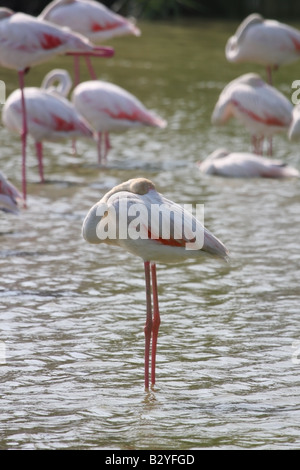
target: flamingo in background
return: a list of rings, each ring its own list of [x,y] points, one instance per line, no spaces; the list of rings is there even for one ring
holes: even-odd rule
[[[72,104],[65,98],[71,89],[72,84],[71,79],[67,71],[62,69],[54,69],[45,76],[41,88],[33,87],[24,87],[24,93],[27,118],[28,134],[32,136],[35,142],[39,166],[40,180],[44,183],[44,177],[42,153],[42,140],[53,141],[67,138],[82,137],[93,138],[93,132],[86,121],[81,117]],[[2,115],[2,119],[3,123],[8,130],[12,132],[22,133],[22,101],[21,90],[17,89],[8,97],[3,108]],[[51,85],[58,81],[58,86]]]
[[[295,177],[299,177],[299,172],[298,170],[287,165],[284,162],[271,159],[246,152],[229,152],[225,149],[220,148],[216,150],[203,161],[197,164],[200,171],[205,174],[217,175],[227,177],[237,177],[244,178],[259,177],[274,178]]]
[[[10,212],[15,214],[19,213],[18,202],[22,200],[22,196],[16,187],[8,181],[1,171],[0,173],[0,210],[6,212]]]
[[[230,118],[234,117],[243,124],[251,135],[255,154],[262,154],[263,138],[270,138],[276,133],[285,131],[289,128],[292,118],[292,113],[293,107],[290,101],[276,89],[262,80],[260,76],[256,74],[250,73],[241,76],[231,82],[225,87],[221,93],[213,111],[212,118],[212,123],[216,125],[224,125]],[[272,155],[272,146],[270,142],[269,150],[269,154]]]
[[[281,65],[290,63],[300,58],[300,31],[290,26],[274,20],[266,20],[260,15],[255,13],[250,15],[241,23],[236,32],[227,42],[225,49],[225,54],[228,61],[236,63],[248,62],[255,63],[265,66],[267,70],[268,83],[272,85],[272,69],[276,69]]]
[[[152,338],[151,365],[151,384],[155,385],[155,370],[157,338],[160,322],[156,274],[156,262],[169,263],[181,262],[187,259],[197,259],[206,253],[225,259],[229,256],[225,246],[211,233],[189,212],[179,205],[167,199],[156,191],[154,184],[150,180],[143,178],[136,178],[125,182],[113,188],[97,203],[90,209],[83,223],[83,236],[86,241],[92,244],[105,243],[122,247],[131,253],[142,258],[144,262],[146,289],[146,322],[144,330],[145,336],[145,388],[149,389],[149,372],[151,336]],[[151,275],[152,277],[153,317],[152,319],[151,292]],[[159,213],[153,216],[152,208],[159,208]]]
[[[139,29],[133,22],[114,12],[101,3],[91,0],[54,0],[40,13],[39,18],[46,20],[60,26],[67,26],[72,30],[84,35],[91,40],[97,42],[112,38],[118,36],[129,35],[140,36],[141,33]],[[89,72],[92,79],[97,78],[90,61],[88,57],[85,57]],[[75,85],[79,84],[79,62],[75,57]]]
[[[73,91],[72,100],[75,107],[78,111],[89,123],[93,129],[97,132],[98,138],[98,161],[100,165],[103,159],[106,164],[107,155],[110,149],[109,134],[112,131],[123,131],[132,127],[150,126],[164,128],[167,124],[165,120],[149,111],[136,97],[124,89],[114,84],[98,80],[93,80],[80,83]],[[104,134],[104,154],[101,148]]]
[[[101,57],[107,57],[113,55],[113,49],[93,45],[88,39],[81,35],[56,26],[48,22],[37,19],[29,15],[21,13],[15,13],[11,10],[6,8],[0,8],[0,65],[7,68],[18,70],[19,84],[21,90],[22,112],[22,184],[24,204],[26,202],[26,151],[27,123],[25,102],[23,90],[24,88],[24,73],[32,66],[48,60],[59,54],[80,55],[94,55]]]
[[[288,131],[288,136],[291,141],[299,141],[300,139],[300,105],[296,105],[293,110],[292,117],[292,121],[290,125],[290,127]]]

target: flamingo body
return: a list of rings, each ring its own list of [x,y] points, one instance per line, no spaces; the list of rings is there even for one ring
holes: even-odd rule
[[[54,141],[66,138],[79,137],[93,137],[93,133],[89,126],[79,114],[74,107],[66,98],[54,94],[46,89],[42,89],[35,87],[26,87],[24,90],[28,122],[28,133],[32,136],[35,141]],[[10,131],[20,133],[22,132],[22,114],[21,91],[17,88],[8,98],[3,108],[2,119],[4,124]]]
[[[9,68],[17,70],[24,70],[29,67],[48,60],[57,55],[69,52],[92,52],[94,48],[93,44],[85,37],[76,33],[63,29],[45,21],[39,20],[29,15],[22,13],[15,13],[1,7],[0,12],[0,65]]]
[[[54,69],[47,75],[43,81],[42,88],[32,87],[26,87],[24,90],[24,95],[26,107],[28,134],[36,141],[38,155],[41,181],[43,181],[42,154],[41,141],[55,141],[67,138],[82,137],[89,138],[93,138],[93,132],[86,121],[81,117],[74,107],[61,93],[66,94],[71,83],[69,75],[66,71]],[[17,89],[8,97],[3,108],[2,115],[2,122],[9,131],[21,134],[23,129],[22,104],[22,94],[20,89]],[[67,89],[62,90],[60,82],[57,88],[50,85],[57,78],[61,78],[62,74],[66,80]]]
[[[300,31],[290,26],[274,20],[265,20],[260,14],[252,14],[245,19],[238,28],[235,34],[228,40],[225,50],[227,61],[238,63],[243,62],[250,62],[260,64],[266,66],[277,67],[281,65],[290,63],[300,58]]]
[[[18,70],[19,84],[21,90],[22,112],[23,120],[21,140],[22,138],[22,182],[24,205],[26,201],[26,156],[27,134],[27,121],[25,99],[23,91],[24,87],[24,75],[28,68],[45,61],[59,54],[84,55],[91,55],[99,57],[110,57],[114,52],[111,48],[99,47],[93,45],[88,39],[81,35],[59,27],[47,22],[22,13],[15,13],[9,9],[0,7],[0,65],[8,68]]]
[[[98,80],[91,80],[79,84],[73,91],[72,101],[75,107],[78,111],[89,123],[101,138],[102,133],[121,131],[134,127],[149,126],[164,128],[166,125],[166,121],[148,110],[136,97],[124,89],[114,84]],[[99,153],[99,163],[102,157]],[[105,151],[108,152],[108,145]]]
[[[290,177],[299,177],[299,171],[296,169],[286,165],[284,162],[260,156],[246,152],[229,152],[225,149],[217,149],[203,161],[198,163],[198,167],[202,173],[230,177],[247,178],[256,177],[279,178]]]
[[[154,184],[145,178],[136,178],[123,183],[115,187],[90,209],[83,223],[83,236],[86,241],[93,244],[105,243],[122,247],[131,253],[143,259],[145,268],[147,311],[145,330],[145,388],[149,387],[149,359],[150,341],[152,336],[152,349],[151,382],[155,384],[155,358],[157,337],[160,320],[158,304],[156,273],[156,262],[168,263],[181,262],[187,259],[196,259],[207,253],[223,258],[227,258],[228,254],[226,247],[189,212],[177,204],[167,199],[156,191]],[[158,207],[162,216],[157,218],[153,217],[153,209]],[[150,276],[152,276],[153,314],[152,319],[151,294]],[[105,228],[109,228],[110,237],[105,236],[108,232]],[[201,243],[197,243],[197,235],[201,238]],[[164,233],[165,227],[170,229],[168,233]]]
[[[243,124],[250,134],[258,139],[272,136],[276,133],[286,131],[291,123],[293,106],[289,100],[276,89],[262,80],[259,75],[250,73],[241,76],[231,82],[225,87],[221,93],[213,111],[212,118],[212,123],[216,125],[221,125],[225,124],[233,117]]]
[[[288,131],[288,136],[291,141],[299,141],[300,139],[300,105],[296,105],[293,110],[292,117],[292,121],[290,125],[290,127]]]
[[[101,3],[91,0],[56,0],[48,5],[40,15],[40,18],[56,24],[60,26],[66,26],[75,31],[82,34],[90,39],[94,41],[109,39],[116,36],[126,35],[128,34],[138,36],[141,34],[139,29],[130,21],[120,15],[115,13]]]
[[[17,188],[8,181],[5,177],[1,171],[0,173],[0,210],[17,214],[19,211],[18,204],[18,200],[23,199]]]

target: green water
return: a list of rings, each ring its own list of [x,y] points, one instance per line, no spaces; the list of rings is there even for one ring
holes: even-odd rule
[[[299,233],[300,213],[299,181],[235,180],[201,176],[194,164],[218,147],[244,151],[250,150],[250,139],[246,132],[234,122],[224,128],[213,128],[210,123],[211,112],[219,94],[228,81],[249,70],[265,74],[261,68],[250,65],[239,66],[227,63],[223,53],[226,41],[238,24],[199,21],[182,24],[140,24],[143,33],[140,38],[120,38],[109,42],[116,50],[115,58],[93,61],[99,77],[124,87],[168,121],[167,129],[137,129],[111,136],[112,147],[107,169],[97,167],[96,144],[78,140],[78,156],[72,156],[71,142],[45,143],[45,185],[40,185],[33,141],[28,144],[28,208],[17,216],[0,214],[1,315],[0,338],[7,354],[0,367],[0,449],[36,449],[288,449],[299,449],[300,410],[299,351],[300,343],[299,298]],[[158,267],[161,325],[158,342],[157,383],[154,390],[146,393],[143,386],[143,364],[145,299],[142,261],[118,248],[88,245],[81,237],[82,220],[91,206],[112,186],[135,176],[144,176],[153,180],[160,191],[178,203],[205,203],[205,225],[226,244],[232,254],[229,266],[206,258],[201,262]],[[19,138],[1,128],[1,170],[21,188],[21,150]],[[274,156],[300,168],[299,147],[282,135],[274,138]],[[38,86],[46,73],[54,67],[65,67],[72,73],[72,58],[60,58],[32,69],[26,77],[26,85]],[[287,96],[291,96],[291,82],[299,77],[299,62],[276,71],[273,82]],[[2,69],[0,78],[5,81],[8,95],[18,85],[15,72]],[[84,71],[81,79],[89,79]]]

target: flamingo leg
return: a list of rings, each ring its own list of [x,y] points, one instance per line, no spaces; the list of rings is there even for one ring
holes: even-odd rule
[[[93,79],[91,80],[96,80],[97,78],[97,76],[92,65],[92,63],[90,57],[86,55],[85,57],[84,55],[86,63],[90,76]]]
[[[102,132],[98,132],[97,137],[97,143],[98,159],[98,164],[101,165],[102,163]]]
[[[266,68],[267,74],[267,80],[270,85],[272,85],[272,68],[271,66],[267,66]]]
[[[24,204],[24,207],[26,207],[27,188],[26,177],[26,154],[27,138],[28,128],[27,121],[26,108],[24,92],[24,71],[19,71],[18,74],[19,80],[19,84],[21,91],[22,113],[22,132],[21,136],[22,144],[22,188]]]
[[[105,148],[104,159],[104,163],[107,164],[107,156],[111,147],[109,136],[109,133],[107,132],[105,132]]]
[[[263,137],[258,137],[254,135],[253,137],[252,135],[252,142],[254,154],[255,153],[259,155],[262,155],[263,153]]]
[[[268,149],[268,155],[271,156],[273,155],[273,146],[272,137],[269,137],[268,142],[269,142]]]
[[[153,313],[152,336],[152,345],[151,368],[151,382],[153,386],[155,383],[155,376],[156,356],[156,352],[157,340],[160,323],[160,319],[158,299],[157,284],[156,267],[156,263],[151,263],[152,288],[153,304]]]
[[[36,152],[38,161],[39,171],[40,178],[40,182],[43,183],[45,182],[44,178],[43,163],[43,151],[42,142],[36,142],[35,144],[36,148]]]
[[[145,389],[149,389],[149,367],[150,345],[151,341],[152,323],[152,317],[151,294],[151,284],[150,265],[150,261],[145,261],[144,264],[145,274],[146,296],[146,321],[144,329],[145,339],[145,372],[144,376],[145,380]]]
[[[74,58],[74,86],[77,86],[80,82],[80,56],[75,55]]]

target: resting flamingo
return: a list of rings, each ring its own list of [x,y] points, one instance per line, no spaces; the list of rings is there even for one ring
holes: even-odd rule
[[[292,115],[292,121],[289,128],[288,132],[288,136],[291,141],[299,141],[300,139],[300,104],[299,104],[294,107]]]
[[[189,212],[179,205],[167,199],[161,194],[157,192],[152,181],[144,178],[136,178],[125,182],[113,188],[97,203],[90,209],[83,223],[83,236],[86,241],[92,244],[106,243],[110,245],[116,245],[143,259],[144,263],[146,287],[146,322],[144,331],[145,335],[145,388],[149,389],[149,372],[151,336],[152,338],[151,367],[151,384],[155,385],[155,364],[157,339],[160,322],[156,274],[156,262],[167,263],[183,262],[188,259],[197,259],[208,253],[224,259],[228,258],[228,252],[225,246],[211,233]],[[153,317],[152,319],[151,292],[151,275],[152,277]]]
[[[19,212],[18,201],[22,201],[22,197],[20,193],[16,187],[11,183],[7,179],[1,171],[0,173],[0,210],[6,212],[10,212],[16,214]]]
[[[236,32],[228,41],[226,45],[225,52],[227,60],[234,63],[249,62],[256,63],[265,66],[267,70],[268,83],[272,85],[272,69],[277,69],[280,65],[288,64],[300,58],[300,31],[286,24],[273,20],[264,19],[261,15],[255,13],[250,15],[241,23]]]
[[[62,69],[54,69],[45,76],[41,88],[33,87],[25,87],[24,90],[27,118],[28,133],[35,141],[41,183],[44,182],[44,177],[42,152],[42,141],[54,141],[69,138],[80,137],[93,138],[93,132],[86,121],[81,117],[72,104],[65,97],[69,92],[72,85],[71,79],[67,71]],[[8,97],[3,108],[2,115],[2,121],[6,128],[11,132],[22,133],[22,103],[21,90],[17,89]],[[58,82],[56,86],[51,85]]]
[[[234,117],[245,126],[252,137],[254,152],[260,154],[263,152],[263,142],[264,138],[271,138],[275,133],[282,132],[286,132],[291,122],[293,106],[289,100],[281,93],[276,89],[262,80],[260,76],[256,74],[250,73],[241,76],[231,82],[225,87],[221,93],[213,111],[212,118],[212,123],[216,125],[222,125],[228,122],[230,118]],[[272,155],[272,148],[270,144],[269,149],[269,154]]]
[[[93,80],[80,83],[73,91],[72,100],[76,109],[89,123],[93,129],[97,132],[98,138],[98,160],[99,164],[106,163],[108,153],[110,148],[109,133],[117,131],[124,131],[130,128],[145,126],[150,126],[164,128],[167,124],[165,120],[151,112],[133,95],[124,89],[114,84],[98,80]],[[104,145],[104,151],[101,149]]]
[[[40,13],[39,18],[46,20],[60,26],[67,26],[72,30],[84,35],[91,40],[96,42],[106,40],[118,36],[129,35],[140,36],[141,33],[139,29],[133,22],[114,12],[101,3],[93,0],[54,0]],[[75,57],[75,85],[79,84],[79,59]],[[86,57],[87,64],[92,80],[97,78],[90,61],[88,57]]]
[[[295,177],[299,177],[299,171],[295,168],[289,166],[284,162],[260,156],[246,152],[229,152],[225,149],[220,148],[216,150],[205,159],[197,164],[200,171],[205,174],[217,175],[227,177],[249,178],[254,177],[276,178]]]
[[[24,202],[26,202],[26,147],[27,125],[25,101],[23,92],[24,86],[24,74],[32,66],[48,60],[59,54],[79,55],[84,54],[100,56],[110,56],[114,53],[111,48],[95,46],[86,38],[83,36],[53,25],[51,23],[37,19],[29,15],[21,13],[15,13],[11,10],[6,8],[0,8],[0,66],[18,71],[20,90],[21,88],[22,110],[22,185]]]

